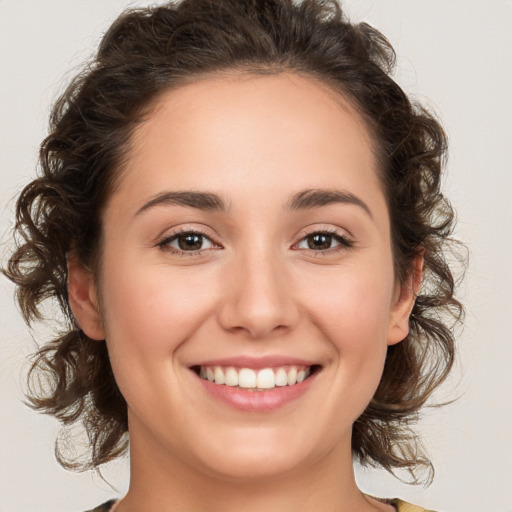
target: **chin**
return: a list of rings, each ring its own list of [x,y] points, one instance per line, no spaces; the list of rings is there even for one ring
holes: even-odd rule
[[[313,446],[300,436],[278,435],[268,431],[262,432],[244,432],[237,435],[231,434],[226,442],[216,436],[216,443],[208,447],[204,446],[199,453],[203,467],[208,467],[208,472],[220,479],[241,482],[245,481],[253,483],[273,480],[290,475],[312,465],[311,452],[325,452],[330,451],[325,447],[317,446],[316,450],[312,450]],[[322,443],[319,439],[317,445]]]
[[[241,483],[245,482],[255,484],[253,483],[272,481],[288,475],[298,470],[305,462],[296,458],[283,456],[276,453],[270,458],[266,452],[262,454],[253,453],[251,458],[247,458],[242,455],[232,454],[235,456],[226,458],[213,464],[208,460],[208,464],[210,472],[220,479]]]

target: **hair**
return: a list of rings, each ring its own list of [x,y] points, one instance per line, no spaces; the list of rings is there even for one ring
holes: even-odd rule
[[[127,405],[116,384],[105,343],[88,338],[77,323],[69,306],[67,286],[67,255],[72,250],[87,269],[98,270],[102,230],[102,211],[113,191],[135,127],[144,120],[152,102],[166,90],[210,76],[231,73],[268,74],[295,73],[320,81],[347,98],[362,116],[375,143],[381,179],[390,214],[393,258],[397,280],[403,282],[410,276],[416,255],[424,253],[424,280],[410,317],[410,334],[400,343],[389,347],[381,382],[370,404],[353,425],[352,454],[364,465],[380,466],[391,472],[401,468],[410,471],[413,483],[418,483],[417,470],[426,469],[431,479],[432,466],[413,427],[433,391],[445,380],[453,365],[455,351],[452,324],[462,317],[462,306],[454,296],[456,282],[447,261],[454,223],[454,211],[439,189],[447,148],[446,136],[436,118],[410,99],[391,77],[395,62],[394,50],[384,36],[366,23],[350,24],[336,0],[185,0],[154,7],[125,11],[106,32],[92,61],[75,77],[53,107],[48,135],[40,146],[40,175],[23,189],[16,204],[15,246],[4,272],[17,286],[17,299],[27,324],[44,317],[42,305],[46,298],[57,302],[65,318],[65,330],[38,350],[28,375],[28,400],[32,407],[57,417],[66,428],[79,424],[85,428],[90,442],[90,457],[84,462],[68,457],[57,440],[56,452],[59,462],[69,469],[92,469],[124,453],[128,444]]]

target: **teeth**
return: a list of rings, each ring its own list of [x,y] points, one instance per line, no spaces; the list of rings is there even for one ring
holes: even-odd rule
[[[275,375],[275,385],[280,387],[288,385],[288,376],[286,370],[283,368],[279,368]]]
[[[217,366],[217,367],[214,368],[214,373],[215,383],[221,385],[225,383],[225,380],[224,373],[221,368]]]
[[[226,368],[225,377],[225,384],[229,386],[238,386],[239,382],[239,378],[238,373],[235,368],[231,367]]]
[[[288,366],[276,368],[267,368],[256,370],[248,368],[222,367],[218,366],[212,367],[200,366],[199,376],[203,379],[213,382],[218,385],[225,385],[233,387],[238,386],[245,389],[251,389],[260,390],[271,389],[276,387],[291,386],[304,381],[311,373],[310,367],[306,367]]]
[[[273,370],[269,368],[263,369],[258,372],[257,377],[257,387],[261,389],[269,389],[275,387],[275,378]]]
[[[255,371],[251,369],[246,368],[242,368],[239,372],[239,386],[243,388],[256,388],[257,379]]]
[[[287,381],[288,385],[292,385],[296,384],[297,371],[296,367],[291,367],[289,373],[288,371]]]

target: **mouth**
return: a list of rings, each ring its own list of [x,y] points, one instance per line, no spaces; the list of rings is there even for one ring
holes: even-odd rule
[[[307,380],[321,369],[320,365],[284,365],[276,367],[269,367],[256,369],[247,367],[224,366],[218,365],[196,365],[191,368],[200,378],[216,385],[248,391],[258,392],[267,391],[277,388],[286,388],[293,387]]]

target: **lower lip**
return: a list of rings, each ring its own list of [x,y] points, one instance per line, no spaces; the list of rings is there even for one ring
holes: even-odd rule
[[[300,383],[290,386],[277,387],[263,391],[251,391],[225,385],[218,385],[202,378],[195,374],[200,383],[203,387],[210,395],[236,409],[247,412],[262,413],[275,411],[296,400],[306,393],[319,372],[317,371]]]

